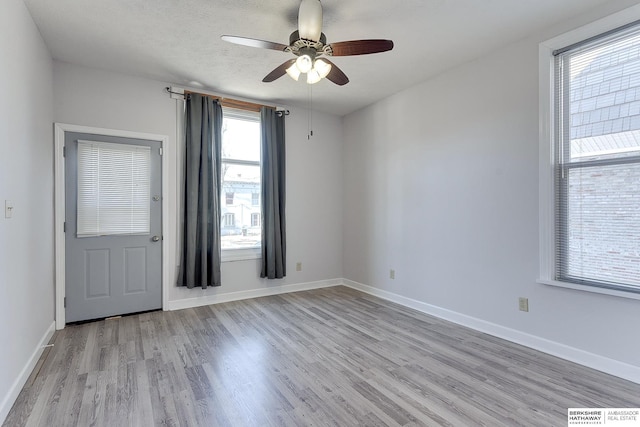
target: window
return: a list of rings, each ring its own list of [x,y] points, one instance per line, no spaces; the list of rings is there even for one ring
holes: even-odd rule
[[[554,121],[555,132],[553,154],[554,219],[555,227],[554,280],[609,289],[640,293],[640,25],[629,25],[555,52],[554,91],[555,96]]]
[[[254,227],[260,227],[260,214],[258,213],[252,213],[251,216],[251,226]]]
[[[226,228],[235,227],[235,215],[232,213],[225,213],[223,217],[223,220],[222,227]]]
[[[113,235],[140,235],[149,234],[150,226],[150,171],[151,166],[150,147],[134,145],[79,140],[77,151],[77,237]]]
[[[258,113],[254,113],[230,109],[225,109],[222,130],[222,195],[226,200],[226,204],[222,204],[223,224],[221,232],[221,244],[223,252],[223,259],[240,259],[255,258],[259,256],[262,230],[259,218],[261,211],[259,196],[261,189],[260,177],[261,173],[260,160],[260,118]]]

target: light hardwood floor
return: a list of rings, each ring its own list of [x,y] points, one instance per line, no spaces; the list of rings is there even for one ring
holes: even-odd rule
[[[3,425],[7,426],[266,426],[270,425],[311,426],[398,426],[478,426],[566,426],[568,407],[640,407],[640,386],[497,338],[467,329],[342,286],[171,312],[155,312],[67,327],[53,336],[54,347],[45,353]]]

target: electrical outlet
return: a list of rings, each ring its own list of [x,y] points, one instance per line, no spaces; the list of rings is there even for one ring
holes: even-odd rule
[[[301,270],[302,272],[302,262],[297,262],[296,265],[296,271],[300,272]]]
[[[13,207],[13,202],[9,200],[5,200],[5,218],[12,218],[14,206]]]
[[[520,297],[519,300],[519,310],[524,312],[528,312],[529,310],[528,298]]]
[[[395,279],[395,271],[394,269],[390,269],[390,271],[389,275],[390,279]]]

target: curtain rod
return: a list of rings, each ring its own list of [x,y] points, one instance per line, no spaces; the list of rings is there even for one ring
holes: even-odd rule
[[[277,110],[278,107],[261,104],[248,102],[220,96],[196,92],[185,89],[183,93],[171,91],[171,87],[165,87],[165,90],[168,94],[181,96],[186,100],[190,94],[197,94],[219,100],[221,105],[225,107],[255,112],[259,112],[262,106],[276,110],[277,112],[286,116],[290,114],[289,110]]]

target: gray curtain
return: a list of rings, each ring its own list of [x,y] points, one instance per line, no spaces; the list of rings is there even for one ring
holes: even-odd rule
[[[220,266],[221,258],[220,236],[221,148],[222,109],[218,102],[209,97],[191,93],[186,102],[186,112],[185,123],[186,133],[184,159],[183,208],[182,259],[178,281],[178,285],[190,288],[199,287],[205,289],[209,286],[221,286]]]
[[[261,107],[261,155],[262,173],[261,177],[262,185],[262,260],[261,277],[271,279],[279,279],[286,276],[286,241],[285,218],[285,143],[284,114],[280,114],[271,108]]]

